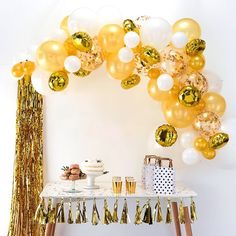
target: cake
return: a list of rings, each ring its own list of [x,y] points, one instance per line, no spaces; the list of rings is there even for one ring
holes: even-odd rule
[[[89,159],[86,159],[82,164],[81,168],[84,173],[103,173],[104,169],[104,165],[102,161],[103,160],[91,159],[93,160]]]

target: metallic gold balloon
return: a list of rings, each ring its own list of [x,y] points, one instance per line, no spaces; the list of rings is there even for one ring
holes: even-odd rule
[[[161,68],[162,72],[170,74],[173,77],[178,77],[182,75],[186,72],[188,64],[188,58],[184,51],[179,49],[174,48],[170,46],[168,46],[160,52],[161,56]]]
[[[24,70],[24,64],[25,63],[22,62],[18,63],[13,66],[11,71],[13,76],[18,78],[23,77],[24,73],[25,73]]]
[[[196,116],[194,120],[193,125],[194,129],[198,131],[200,135],[207,138],[212,136],[217,133],[221,126],[221,123],[218,115],[212,112],[208,111],[204,111]]]
[[[198,55],[191,57],[189,61],[189,65],[193,70],[198,71],[203,69],[205,65],[205,59],[203,55],[201,54],[199,55]]]
[[[138,29],[133,21],[129,19],[127,19],[123,21],[123,27],[125,32],[128,32],[133,31],[137,33],[139,33],[139,29]]]
[[[125,34],[125,32],[123,28],[118,25],[114,24],[109,24],[102,27],[98,35],[98,42],[103,51],[109,53],[113,53],[118,52],[118,50],[124,46],[124,41],[123,41]]]
[[[130,63],[124,63],[120,61],[117,54],[112,54],[108,56],[106,65],[107,71],[113,78],[120,80],[122,80],[130,76],[133,72],[135,67],[135,63],[133,59]]]
[[[71,35],[70,37],[67,38],[64,42],[64,46],[69,56],[70,55],[77,55],[78,50],[77,49],[74,45],[72,39]]]
[[[155,79],[155,80],[159,77],[161,73],[159,69],[157,68],[153,68],[149,69],[147,74],[150,79]]]
[[[66,72],[62,71],[60,71],[52,73],[49,79],[49,86],[51,90],[56,91],[61,91],[65,89],[67,87],[69,80],[67,75]]]
[[[139,75],[135,74],[132,75],[127,78],[122,80],[121,83],[121,87],[124,89],[128,89],[132,88],[140,83],[141,80]]]
[[[69,16],[65,16],[67,17],[64,17],[60,24],[60,29],[64,30],[68,35],[70,35],[68,27],[68,20]]]
[[[164,147],[168,147],[173,145],[176,141],[178,137],[178,136],[177,132],[173,126],[166,124],[165,124],[161,126],[156,130],[155,137],[157,143]]]
[[[226,107],[226,102],[224,98],[224,97],[217,93],[213,92],[209,92],[205,94],[204,95],[202,98],[205,103],[205,110],[213,112],[220,116],[221,116],[225,113]]]
[[[78,70],[79,71],[72,73],[78,77],[84,77],[88,76],[91,72],[92,71],[87,71],[81,68]]]
[[[146,46],[141,49],[141,51],[140,56],[141,60],[150,65],[157,64],[159,61],[160,63],[160,55],[158,51],[154,48],[149,46]]]
[[[221,148],[227,144],[229,140],[229,135],[225,133],[216,133],[216,134],[211,137],[210,136],[209,143],[209,147],[214,149],[218,149]]]
[[[191,125],[195,117],[196,116],[195,111],[193,108],[184,106],[174,97],[173,98],[169,97],[168,99],[163,102],[162,107],[163,113],[168,123],[177,128],[183,128],[188,126]]]
[[[180,103],[185,106],[189,107],[196,106],[199,102],[201,98],[201,94],[198,89],[194,88],[196,87],[189,86],[185,86],[180,90],[178,98]]]
[[[189,40],[196,39],[196,38],[200,38],[201,34],[201,29],[199,24],[194,20],[190,18],[183,18],[174,23],[174,24],[172,28],[174,33],[178,32],[182,32],[185,33]]]
[[[202,151],[203,156],[207,159],[210,160],[214,159],[216,155],[216,153],[215,149],[209,148],[208,146],[208,148]]]
[[[75,47],[76,48],[80,51],[85,52],[87,52],[91,50],[93,44],[92,39],[89,34],[88,34],[85,32],[77,32],[72,35],[72,42]]]
[[[202,137],[197,137],[194,142],[194,146],[196,149],[197,150],[202,152],[203,151],[208,148],[208,143],[206,139]]]
[[[59,42],[51,40],[52,41],[47,41],[40,45],[40,46],[37,50],[36,55],[36,59],[37,63],[41,68],[46,70],[49,71],[58,71],[63,70],[64,66],[64,61],[67,56],[68,56],[67,52],[62,44]]]
[[[206,46],[206,42],[204,40],[200,39],[194,39],[192,40],[186,44],[186,54],[190,56],[195,56],[202,53],[205,50]]]
[[[31,61],[27,61],[29,60],[25,61],[24,66],[24,74],[27,75],[32,75],[32,74],[35,69],[35,63]]]

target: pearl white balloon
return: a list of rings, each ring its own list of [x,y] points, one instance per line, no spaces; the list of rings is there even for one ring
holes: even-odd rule
[[[188,39],[188,38],[185,33],[181,32],[176,32],[176,33],[172,35],[172,39],[171,41],[174,47],[178,48],[182,48],[185,47],[186,43],[187,45]]]
[[[126,46],[126,47],[130,48],[134,48],[138,46],[140,41],[140,37],[139,36],[136,32],[130,31],[131,32],[127,32],[124,37],[124,42]]]
[[[201,157],[199,152],[197,151],[193,148],[188,148],[184,150],[182,154],[182,160],[185,164],[189,165],[193,165],[198,163],[199,162]]]
[[[31,79],[32,84],[35,90],[39,93],[43,95],[49,95],[53,93],[49,87],[48,83],[50,75],[50,72],[49,72],[36,68],[36,69],[33,73]]]
[[[71,73],[77,72],[81,67],[81,61],[78,57],[74,56],[68,56],[65,60],[64,62],[64,66],[67,71]]]
[[[118,57],[121,62],[128,63],[132,61],[134,57],[134,53],[133,52],[130,48],[124,47],[120,49],[118,53]]]
[[[52,34],[50,38],[51,38],[58,41],[63,42],[68,38],[68,36],[66,32],[63,30],[59,29],[57,30]]]
[[[159,50],[162,49],[167,46],[168,43],[170,42],[172,34],[172,29],[170,24],[165,20],[161,18],[151,18],[146,21],[143,24],[140,31],[141,36],[141,40],[144,45],[147,45],[152,46]]]
[[[75,10],[70,16],[69,14],[68,23],[68,28],[71,34],[74,34],[75,32],[82,31],[86,32],[92,36],[95,36],[97,33],[98,29],[97,24],[97,20],[96,13],[90,9],[85,7]]]
[[[220,92],[223,86],[223,81],[221,80],[219,76],[210,71],[206,70],[202,72],[205,77],[206,77],[208,84],[208,91],[211,92]]]
[[[193,132],[190,131],[188,132],[183,133],[180,137],[180,143],[184,148],[188,148],[193,147],[193,144],[196,137],[196,134]]]
[[[157,81],[157,85],[159,89],[160,90],[164,91],[168,91],[173,87],[174,83],[174,81],[172,77],[168,74],[162,74],[158,77]]]

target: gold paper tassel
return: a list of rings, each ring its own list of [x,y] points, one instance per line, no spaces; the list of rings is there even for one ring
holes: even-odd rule
[[[152,223],[153,225],[152,212],[150,202],[150,198],[145,205],[144,208],[146,208],[144,213],[143,222],[151,225]]]
[[[97,208],[96,203],[96,199],[94,198],[93,204],[92,217],[92,221],[91,219],[92,225],[97,225],[99,223],[100,219],[100,218]]]
[[[142,215],[142,208],[140,207],[139,200],[136,200],[136,210],[134,224],[137,225],[142,224],[141,213]]]
[[[88,222],[87,215],[86,202],[85,198],[83,201],[82,214],[82,223],[87,223]]]
[[[103,220],[103,224],[106,224],[107,225],[113,222],[113,219],[110,211],[108,205],[106,197],[104,200],[104,211]]]
[[[73,224],[74,223],[73,218],[72,209],[72,205],[71,198],[69,204],[68,216],[67,223],[69,224]]]
[[[182,198],[179,205],[179,220],[181,224],[184,224],[185,223],[184,210]]]
[[[113,213],[112,218],[113,218],[113,222],[116,223],[119,221],[118,216],[118,199],[116,199],[114,205]]]
[[[57,222],[60,223],[65,223],[64,207],[64,200],[62,197],[60,204],[59,205],[57,217]]]
[[[167,207],[166,220],[166,224],[170,224],[172,222],[172,218],[171,207],[170,200],[168,199]]]
[[[82,219],[82,215],[80,207],[80,199],[78,199],[76,209],[76,224],[81,224],[82,222],[81,217]]]
[[[193,199],[194,198],[191,198],[190,213],[192,222],[196,221],[197,220],[196,205]]]
[[[47,220],[46,220],[47,218],[45,210],[45,204],[44,199],[41,199],[41,201],[36,210],[35,215],[35,222],[36,220],[39,224],[44,225],[45,225]]]
[[[127,200],[125,198],[124,200],[124,204],[121,217],[120,224],[125,224],[129,223],[128,208]]]
[[[55,223],[56,214],[56,210],[53,206],[52,200],[50,197],[48,201],[47,214],[47,223]]]
[[[159,223],[163,221],[162,211],[160,201],[160,199],[159,196],[157,202],[155,206],[154,212],[153,216],[154,214],[154,222],[155,220],[158,224]]]

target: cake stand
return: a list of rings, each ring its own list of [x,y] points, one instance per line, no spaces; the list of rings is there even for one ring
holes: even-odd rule
[[[99,177],[100,176],[108,173],[108,171],[104,171],[106,172],[89,172],[85,173],[87,177],[87,185],[84,186],[84,189],[92,190],[94,189],[98,189],[101,188],[97,185],[95,185],[95,181],[96,177]]]

